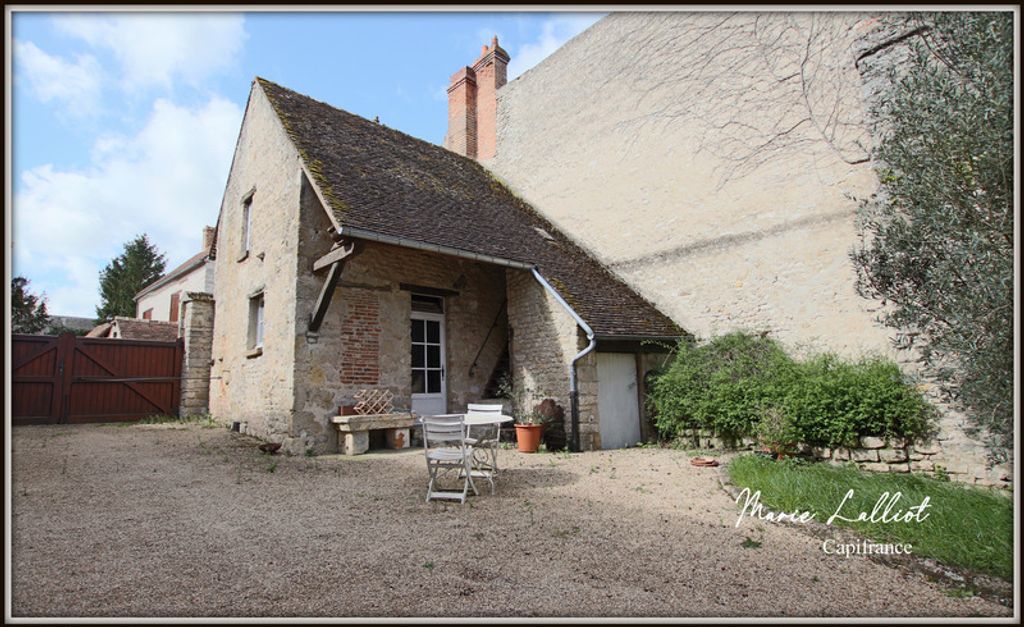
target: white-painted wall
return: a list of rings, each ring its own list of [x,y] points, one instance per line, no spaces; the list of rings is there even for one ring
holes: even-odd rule
[[[189,273],[170,282],[147,294],[137,301],[136,312],[136,317],[141,319],[145,310],[153,308],[152,320],[169,321],[171,297],[173,293],[180,291],[181,295],[179,301],[184,300],[186,292],[200,292],[213,293],[214,285],[214,264],[208,261],[201,266]]]

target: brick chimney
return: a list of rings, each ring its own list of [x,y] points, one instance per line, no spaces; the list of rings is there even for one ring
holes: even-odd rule
[[[496,138],[497,90],[507,83],[507,66],[510,58],[507,52],[499,46],[496,35],[489,46],[483,45],[480,57],[470,66],[464,67],[452,75],[448,89],[449,104],[448,109],[448,131],[445,137],[445,147],[462,155],[481,160],[493,158],[496,151]]]
[[[214,238],[215,228],[210,226],[206,226],[203,230],[203,249],[206,250],[212,246]]]

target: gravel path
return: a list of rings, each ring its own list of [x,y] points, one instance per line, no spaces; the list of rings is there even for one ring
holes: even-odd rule
[[[819,541],[790,527],[746,521],[735,529],[736,505],[719,489],[713,470],[693,468],[684,454],[668,450],[638,449],[571,455],[499,453],[505,472],[493,497],[486,491],[465,505],[423,502],[426,472],[420,450],[350,457],[294,458],[261,455],[252,439],[220,429],[175,425],[17,427],[13,431],[12,603],[14,616],[893,616],[1012,615],[1011,609],[977,598],[953,598],[919,576],[861,559],[823,555]],[[760,548],[742,548],[746,536],[763,543]]]

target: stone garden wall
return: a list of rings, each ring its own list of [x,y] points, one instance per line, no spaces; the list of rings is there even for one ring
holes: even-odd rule
[[[184,417],[206,414],[209,410],[210,373],[211,367],[214,321],[214,303],[212,294],[201,292],[188,292],[182,306],[182,315],[179,322],[179,335],[184,341],[184,349],[182,369],[181,396],[179,408],[179,416]]]
[[[820,461],[826,461],[836,464],[855,463],[863,470],[873,472],[918,473],[936,477],[947,477],[952,480],[970,484],[1009,487],[1011,482],[1002,480],[1002,474],[994,474],[979,467],[980,472],[972,472],[957,463],[955,456],[944,451],[942,436],[930,441],[913,442],[900,438],[887,439],[867,436],[859,438],[859,446],[834,448],[798,445],[798,455]],[[695,448],[728,451],[757,450],[761,448],[754,438],[743,438],[737,441],[715,436],[711,431],[703,429],[684,430],[681,440]]]

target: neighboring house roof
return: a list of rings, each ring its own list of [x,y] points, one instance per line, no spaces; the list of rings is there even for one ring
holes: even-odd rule
[[[194,270],[202,266],[210,255],[211,248],[206,248],[201,251],[141,290],[134,296],[134,300],[138,301],[142,297],[171,282],[188,274]]]
[[[408,240],[536,266],[540,272],[599,336],[675,337],[684,333],[675,323],[610,272],[475,161],[297,93],[261,78],[257,79],[329,207],[328,211],[342,230],[355,229],[398,239]]]
[[[101,324],[88,333],[86,337],[110,337],[116,333],[120,339],[135,340],[174,341],[178,339],[178,323],[174,322],[156,321],[123,317],[117,316],[113,321]]]

